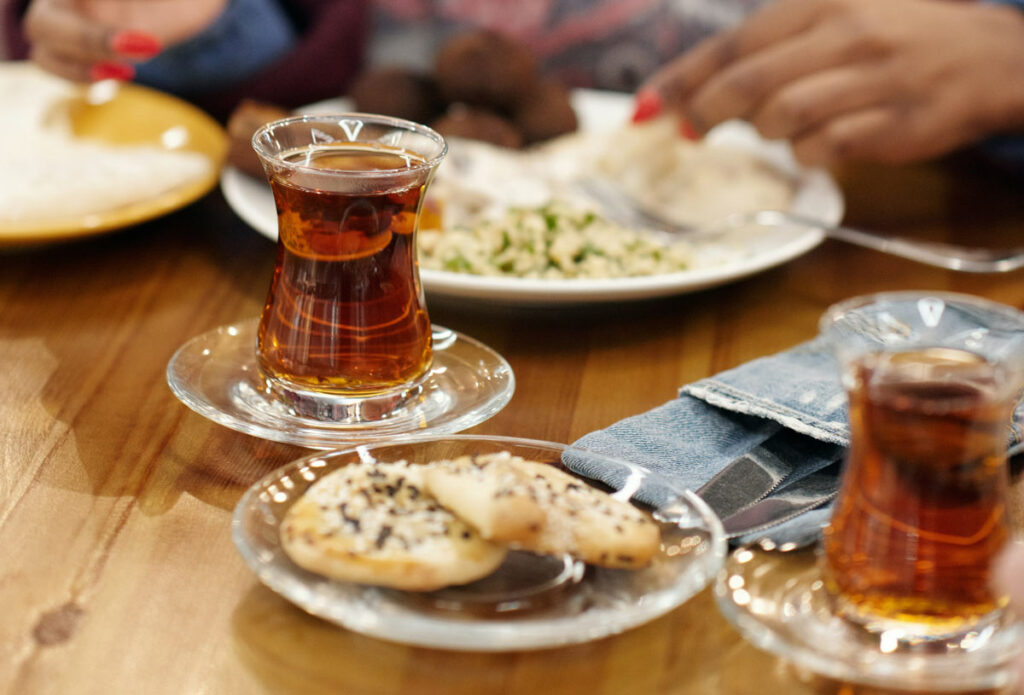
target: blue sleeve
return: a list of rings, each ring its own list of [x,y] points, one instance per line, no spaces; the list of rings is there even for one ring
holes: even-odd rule
[[[181,43],[172,46],[152,59],[137,66],[136,81],[161,90],[178,94],[203,93],[241,82],[252,76],[285,54],[296,41],[295,31],[282,9],[274,0],[229,0],[224,12],[205,30]]]

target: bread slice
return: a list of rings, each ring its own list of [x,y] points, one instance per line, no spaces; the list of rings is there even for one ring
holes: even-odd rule
[[[539,535],[545,522],[546,514],[530,490],[529,482],[514,464],[523,460],[504,451],[499,453],[476,456],[464,456],[451,460],[435,462],[426,467],[425,476],[426,489],[443,505],[453,511],[480,532],[485,539],[506,543],[527,544]]]
[[[520,465],[525,474],[529,476],[534,494],[547,513],[547,520],[542,532],[529,549],[542,554],[557,554],[567,553],[589,564],[611,568],[636,569],[648,566],[661,547],[659,528],[647,514],[627,502],[619,500],[550,465],[536,462],[524,461]]]
[[[282,547],[288,556],[300,567],[338,580],[383,586],[410,591],[427,591],[470,582],[490,574],[501,564],[507,553],[506,547],[484,540],[477,531],[443,507],[425,491],[423,466],[410,465],[405,462],[383,463],[372,462],[349,465],[329,474],[311,486],[287,512],[280,529]]]
[[[541,554],[560,556],[566,554],[590,564],[612,568],[637,569],[648,565],[659,550],[660,534],[657,525],[642,511],[548,464],[530,461],[503,452],[434,463],[427,468],[426,479],[427,490],[442,503],[479,530],[484,538],[508,542],[517,547]]]

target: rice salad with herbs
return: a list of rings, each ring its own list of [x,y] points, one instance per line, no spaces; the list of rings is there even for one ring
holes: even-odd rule
[[[503,215],[482,219],[470,225],[456,225],[443,230],[425,229],[420,231],[418,249],[421,268],[480,275],[551,279],[570,278],[618,278],[678,272],[691,268],[694,259],[692,245],[683,241],[666,244],[649,234],[619,225],[590,210],[555,201],[542,206],[509,208]]]

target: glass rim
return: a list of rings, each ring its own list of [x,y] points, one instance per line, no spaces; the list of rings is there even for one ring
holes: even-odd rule
[[[1010,305],[986,298],[968,294],[948,291],[902,290],[898,291],[886,291],[856,296],[833,304],[826,309],[819,319],[818,324],[819,332],[825,336],[831,327],[835,325],[840,318],[856,309],[866,307],[886,301],[892,302],[933,298],[952,303],[965,304],[989,311],[1017,324],[1024,330],[1024,312]]]
[[[424,156],[423,162],[401,170],[402,175],[434,169],[446,155],[448,150],[447,140],[435,130],[417,122],[392,116],[360,112],[332,112],[330,113],[297,115],[275,120],[265,124],[256,130],[250,141],[252,148],[261,159],[272,161],[289,169],[314,171],[323,175],[325,170],[281,160],[274,154],[267,152],[259,138],[277,129],[301,123],[328,122],[337,123],[344,119],[356,119],[394,128],[421,135],[435,142],[439,147],[439,151],[429,157]],[[398,173],[394,170],[360,170],[360,176],[370,176],[393,177]]]

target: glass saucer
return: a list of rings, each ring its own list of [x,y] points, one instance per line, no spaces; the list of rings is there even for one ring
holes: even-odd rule
[[[722,566],[727,551],[721,524],[702,500],[687,490],[677,490],[658,506],[639,502],[651,487],[664,492],[671,484],[638,465],[555,443],[514,438],[454,434],[446,437],[414,437],[307,456],[280,468],[249,488],[236,506],[232,523],[233,540],[244,559],[265,585],[308,612],[356,632],[394,642],[442,649],[489,652],[536,649],[592,641],[641,625],[677,607],[706,586]],[[582,482],[602,489],[649,512],[661,529],[661,549],[650,566],[636,571],[595,568],[566,557],[543,557],[515,550],[494,573],[472,584],[419,593],[334,581],[292,564],[279,543],[279,526],[287,510],[313,483],[339,467],[360,461],[406,461],[418,463],[501,451],[553,465],[568,472],[565,461],[599,468],[621,484],[610,486],[576,475]]]
[[[479,342],[441,326],[433,325],[433,365],[411,396],[395,410],[367,421],[354,418],[327,420],[305,416],[279,394],[259,370],[256,352],[258,318],[223,326],[193,338],[176,352],[167,366],[167,379],[172,391],[183,403],[203,416],[235,430],[266,439],[317,449],[327,449],[356,442],[389,438],[407,434],[435,434],[455,432],[474,426],[498,413],[512,397],[515,385],[512,369],[498,353]]]
[[[757,646],[819,674],[842,681],[892,689],[923,691],[954,691],[1004,688],[1013,682],[1013,660],[1024,648],[1024,625],[1008,614],[1005,618],[964,636],[956,645],[930,643],[927,639],[907,640],[895,630],[870,632],[838,616],[825,587],[816,552],[808,549],[786,552],[775,549],[770,540],[761,544],[738,549],[730,556],[716,582],[715,593],[721,611],[743,636]]]

